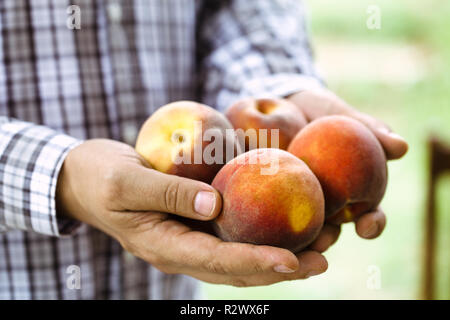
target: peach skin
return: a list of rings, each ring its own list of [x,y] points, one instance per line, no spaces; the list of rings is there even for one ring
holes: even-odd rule
[[[223,195],[223,205],[221,214],[213,221],[214,228],[218,236],[225,241],[243,242],[261,245],[269,245],[285,248],[295,253],[309,245],[318,236],[324,221],[324,199],[320,184],[312,172],[302,161],[285,151],[277,149],[262,148],[250,151],[240,155],[228,163],[219,172],[211,184]],[[276,162],[277,170],[271,174],[264,174],[264,169]]]
[[[138,153],[155,169],[164,173],[172,174],[205,182],[210,183],[221,167],[241,151],[239,143],[233,134],[233,127],[223,114],[203,104],[189,101],[178,101],[161,107],[144,123],[139,132],[135,148]]]
[[[326,221],[335,224],[353,221],[364,213],[373,211],[377,208],[385,193],[387,182],[387,170],[386,157],[381,145],[373,133],[361,122],[345,116],[328,116],[317,119],[306,126],[302,131],[298,133],[289,146],[288,151],[304,161],[319,179],[325,196],[325,211]]]
[[[245,138],[245,151],[257,148],[272,147],[277,147],[281,149],[286,150],[291,140],[307,123],[307,122],[301,110],[296,105],[289,101],[284,99],[263,99],[248,98],[237,101],[227,109],[225,114],[235,129],[241,129],[245,132],[249,129],[255,129],[255,136],[247,135]],[[273,129],[278,129],[278,138],[271,135]],[[267,129],[267,135],[263,135],[263,132],[259,129]],[[279,143],[274,145],[272,139]]]

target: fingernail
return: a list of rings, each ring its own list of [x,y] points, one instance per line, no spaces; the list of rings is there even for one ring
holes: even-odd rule
[[[296,271],[284,265],[277,265],[274,267],[274,271],[280,273],[292,273]]]
[[[322,273],[323,272],[319,272],[315,270],[312,270],[308,272],[305,277],[306,278],[312,277],[318,275]]]
[[[392,132],[391,133],[390,131],[389,136],[394,139],[399,140],[405,141],[405,139],[403,137],[396,133]]]
[[[373,223],[363,234],[364,237],[367,238],[374,236],[378,230],[378,226],[377,223]]]
[[[213,192],[203,191],[199,191],[196,196],[194,202],[194,208],[197,213],[203,216],[210,217],[214,211],[215,206],[216,202],[216,196]]]
[[[389,130],[389,129],[383,127],[378,129],[381,133],[388,135],[392,138],[398,140],[406,141],[405,140],[403,137],[396,133]]]

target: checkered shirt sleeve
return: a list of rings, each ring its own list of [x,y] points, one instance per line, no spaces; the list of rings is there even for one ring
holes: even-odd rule
[[[272,97],[283,97],[302,90],[322,86],[323,82],[315,69],[305,21],[305,9],[299,0],[260,0],[256,1],[240,0],[224,1],[220,8],[215,8],[215,14],[211,15],[207,10],[203,13],[205,17],[199,43],[203,55],[202,74],[203,94],[205,102],[223,110],[238,97],[245,96]]]
[[[6,117],[0,117],[0,232],[5,232],[12,229],[31,231],[54,236],[69,234],[78,224],[64,219],[56,219],[55,194],[58,173],[67,152],[79,143],[79,141],[66,135],[58,133],[46,127],[32,124],[27,122],[14,120]]]

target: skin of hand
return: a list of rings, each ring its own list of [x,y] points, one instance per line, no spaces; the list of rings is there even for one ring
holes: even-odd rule
[[[408,152],[408,145],[404,139],[396,133],[392,132],[388,126],[380,121],[366,114],[360,112],[350,106],[344,101],[332,92],[323,88],[318,89],[301,91],[292,95],[287,98],[301,109],[309,122],[321,117],[331,115],[345,115],[358,120],[369,128],[373,132],[380,142],[384,150],[388,160],[394,160],[402,157]],[[355,222],[355,228],[358,235],[363,238],[368,239],[372,239],[378,237],[384,229],[386,224],[386,216],[380,207],[373,212],[367,213],[358,218]],[[317,239],[310,245],[309,249],[323,252],[338,239],[340,232],[340,226],[325,224]]]
[[[221,210],[221,197],[209,184],[172,175],[163,174],[153,169],[131,146],[104,138],[86,141],[70,151],[64,162],[58,178],[56,197],[58,215],[81,221],[103,231],[119,241],[125,250],[146,261],[165,273],[176,274],[186,274],[206,282],[232,285],[241,287],[246,286],[266,285],[286,280],[302,279],[325,272],[328,266],[326,259],[319,252],[312,250],[304,251],[296,255],[285,249],[232,242],[224,242],[213,235],[194,230],[174,217],[180,216],[203,221],[215,218]]]

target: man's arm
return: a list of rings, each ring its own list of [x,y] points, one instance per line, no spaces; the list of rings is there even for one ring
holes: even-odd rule
[[[17,229],[36,232],[48,235],[57,236],[69,234],[79,225],[75,221],[61,218],[56,220],[55,193],[59,171],[66,155],[71,149],[79,144],[78,140],[45,127],[0,116],[0,232]]]

